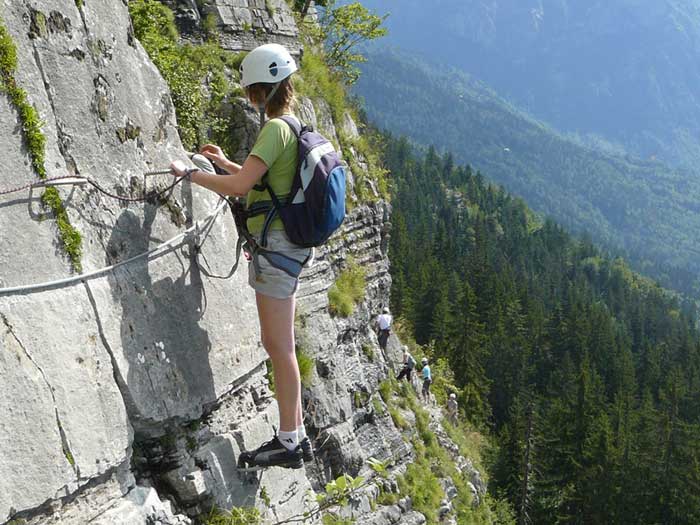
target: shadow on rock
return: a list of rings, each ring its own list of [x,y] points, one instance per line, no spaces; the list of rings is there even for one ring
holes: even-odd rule
[[[215,399],[216,395],[208,355],[211,345],[207,332],[198,325],[202,316],[204,297],[201,280],[194,264],[189,260],[183,261],[179,253],[170,252],[168,263],[177,261],[181,270],[179,276],[174,279],[176,265],[159,263],[159,273],[169,275],[154,281],[147,257],[115,270],[109,279],[113,298],[121,304],[121,339],[123,355],[128,363],[127,385],[135,404],[136,413],[129,414],[137,435],[154,437],[163,433],[168,422],[198,419],[202,413],[202,407]],[[115,225],[108,243],[106,264],[110,265],[131,258],[148,250],[152,227],[158,208],[146,204],[143,224],[135,213],[127,209],[122,212]]]

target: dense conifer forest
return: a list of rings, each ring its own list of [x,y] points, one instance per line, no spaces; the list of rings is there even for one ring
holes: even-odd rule
[[[417,341],[432,348],[433,358],[446,358],[454,372],[464,416],[491,433],[496,444],[491,461],[490,491],[509,499],[521,523],[634,523],[683,524],[700,523],[700,346],[693,312],[685,311],[672,296],[650,280],[632,272],[623,260],[608,258],[588,240],[574,238],[551,220],[540,220],[525,204],[479,174],[430,149],[421,159],[407,140],[388,137],[384,155],[393,179],[393,228],[390,249],[393,279],[392,306],[410,327]]]

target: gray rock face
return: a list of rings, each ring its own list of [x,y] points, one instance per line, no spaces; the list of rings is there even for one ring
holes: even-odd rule
[[[72,497],[130,459],[133,434],[161,434],[168,424],[200,417],[205,406],[215,403],[236,381],[258,366],[264,356],[258,342],[254,302],[242,271],[229,281],[203,282],[192,261],[188,242],[154,259],[144,259],[87,282],[30,293],[0,295],[0,371],[9,389],[0,404],[12,423],[0,427],[3,458],[0,462],[0,522],[19,512],[42,512],[44,503]],[[46,169],[49,177],[76,174],[90,176],[110,191],[128,195],[141,184],[143,171],[166,166],[170,159],[183,156],[169,95],[163,80],[133,36],[125,3],[86,3],[80,12],[74,2],[36,1],[31,9],[22,1],[0,4],[0,14],[16,45],[18,54],[17,82],[41,115],[46,142]],[[120,262],[156,246],[212,212],[218,197],[199,189],[182,186],[164,205],[138,204],[124,205],[86,188],[60,189],[70,220],[83,236],[83,266],[86,272]],[[13,249],[2,251],[0,281],[6,287],[65,278],[72,273],[58,245],[55,222],[46,217],[35,193],[0,196],[1,243]],[[2,189],[34,179],[19,125],[19,117],[6,95],[0,95],[0,134],[7,167],[0,176]],[[236,239],[231,219],[218,220],[207,248],[212,263],[228,264]],[[170,178],[146,181],[150,187],[162,187]]]
[[[301,51],[301,46],[298,39],[298,31],[292,12],[285,0],[208,0],[203,9],[203,16],[212,15],[221,31],[219,42],[223,48],[232,51],[248,51],[262,44],[273,42],[285,45],[294,55],[299,55]]]
[[[70,221],[82,234],[84,272],[132,261],[86,280],[30,291],[0,294],[0,370],[5,392],[0,401],[0,523],[19,517],[29,524],[182,525],[212,507],[257,506],[268,522],[289,517],[303,510],[307,493],[343,473],[366,475],[368,457],[406,462],[413,453],[387,415],[376,413],[377,387],[400,358],[400,343],[392,337],[386,355],[377,345],[371,322],[388,302],[391,282],[387,256],[390,207],[385,203],[356,207],[348,216],[341,232],[317,254],[316,265],[305,271],[298,295],[298,344],[315,361],[312,382],[303,392],[307,428],[317,451],[316,461],[300,471],[268,470],[262,476],[242,477],[236,470],[237,455],[269,438],[277,421],[277,407],[265,376],[265,353],[259,342],[257,312],[244,267],[226,281],[205,278],[194,263],[193,236],[177,237],[211,216],[219,203],[215,194],[186,183],[156,202],[129,204],[110,199],[89,186],[59,189]],[[168,175],[144,179],[143,172],[168,166],[170,159],[184,158],[168,88],[134,36],[125,2],[86,1],[79,10],[74,2],[54,0],[3,0],[0,14],[17,47],[19,64],[15,77],[42,118],[48,176],[88,175],[110,192],[133,197],[171,182]],[[11,249],[0,250],[0,288],[69,278],[73,273],[59,245],[56,224],[39,202],[41,190],[0,196],[0,244]],[[180,18],[215,16],[223,33],[222,44],[230,49],[247,49],[272,40],[300,50],[292,15],[283,0],[210,0],[204,2],[178,1]],[[0,172],[0,190],[34,180],[18,115],[5,94],[0,93],[0,149],[7,169]],[[350,257],[366,271],[366,295],[348,319],[329,315],[328,291]],[[216,273],[229,269],[237,238],[231,216],[219,212],[203,252]],[[230,107],[241,142],[237,160],[243,160],[257,132],[257,115],[239,100]],[[403,505],[370,512],[369,523],[424,523],[405,499]],[[336,125],[325,102],[302,101],[301,114],[337,140]],[[174,242],[149,257],[130,260],[175,238]],[[369,513],[369,495],[357,503],[356,512]],[[343,133],[356,134],[356,125],[346,118]]]

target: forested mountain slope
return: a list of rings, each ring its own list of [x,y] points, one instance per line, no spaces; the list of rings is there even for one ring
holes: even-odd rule
[[[569,0],[438,0],[430,3],[429,15],[425,3],[418,0],[368,0],[367,4],[382,12],[388,12],[389,42],[423,56],[432,62],[450,64],[486,82],[518,106],[564,131],[599,135],[645,158],[653,156],[694,168],[700,158],[700,95],[700,4],[695,0],[596,0],[585,2]]]
[[[638,268],[660,280],[665,284],[692,294],[697,293],[698,248],[697,233],[700,228],[700,181],[683,172],[671,169],[659,162],[644,161],[584,146],[565,137],[505,102],[491,90],[460,72],[438,69],[394,51],[371,53],[355,91],[364,98],[367,114],[372,121],[398,134],[404,134],[420,144],[433,145],[439,150],[452,152],[457,161],[472,164],[513,193],[524,197],[534,210],[548,214],[572,231],[589,231],[595,240],[609,247],[624,249]]]
[[[390,248],[393,308],[411,325],[417,342],[433,346],[433,361],[444,359],[454,371],[461,404],[470,420],[491,426],[500,445],[492,464],[490,490],[508,497],[522,520],[527,513],[532,523],[699,523],[700,519],[700,346],[694,322],[663,289],[635,273],[620,259],[607,259],[591,242],[574,239],[551,220],[540,222],[522,201],[487,183],[481,174],[455,164],[450,155],[440,156],[431,149],[423,159],[415,156],[408,140],[391,139],[384,154],[394,179],[392,238]]]

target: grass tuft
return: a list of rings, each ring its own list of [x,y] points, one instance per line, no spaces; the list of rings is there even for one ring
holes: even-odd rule
[[[205,525],[262,525],[262,518],[258,509],[253,507],[234,507],[228,511],[214,507],[208,514],[203,515],[198,518],[198,523]]]
[[[301,348],[297,347],[296,352],[297,361],[299,369],[301,382],[302,386],[309,388],[311,386],[313,378],[313,371],[315,367],[315,360],[311,357]],[[268,380],[271,391],[275,393],[274,368],[270,359],[269,358],[266,362],[267,371],[266,376]]]
[[[340,273],[334,285],[331,286],[328,292],[329,302],[329,308],[332,314],[348,317],[352,314],[356,305],[364,299],[366,283],[365,272],[361,267],[352,260],[348,260],[347,268]]]
[[[75,271],[79,273],[83,270],[81,261],[82,253],[82,237],[79,231],[71,225],[66,211],[59,194],[56,188],[51,187],[46,189],[41,198],[43,204],[52,210],[56,219],[58,229],[65,253],[67,254]]]
[[[0,88],[9,95],[10,100],[18,112],[22,127],[23,135],[31,161],[33,170],[40,179],[46,178],[45,159],[45,151],[46,139],[41,129],[43,124],[35,107],[29,103],[26,92],[18,86],[14,78],[14,73],[17,66],[17,57],[16,48],[10,35],[0,18]],[[82,253],[82,238],[80,232],[72,226],[58,191],[54,188],[47,188],[42,197],[42,203],[53,211],[57,224],[63,247],[71,262],[74,270],[78,272],[82,271],[81,257]]]

